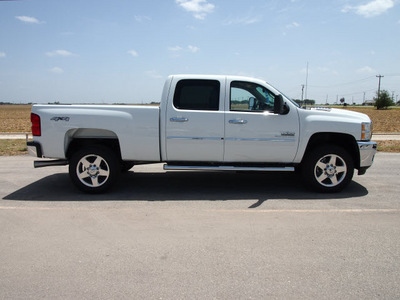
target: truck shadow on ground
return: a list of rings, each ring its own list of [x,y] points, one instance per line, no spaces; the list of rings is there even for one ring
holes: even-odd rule
[[[54,174],[43,178],[4,197],[3,200],[40,201],[215,201],[238,200],[257,200],[250,208],[254,208],[259,206],[264,202],[270,199],[303,200],[330,199],[341,199],[365,196],[369,193],[366,188],[354,181],[341,193],[330,194],[316,193],[305,188],[298,175],[291,173],[246,173],[224,172],[189,172],[149,173],[139,173],[129,172],[122,175],[116,185],[110,192],[102,194],[86,194],[77,190],[70,181],[67,173]]]

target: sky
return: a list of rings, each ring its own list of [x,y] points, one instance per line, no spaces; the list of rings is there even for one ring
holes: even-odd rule
[[[400,4],[400,0],[158,0],[29,0],[10,1],[0,0],[0,102],[27,103],[59,102],[64,103],[142,103],[159,102],[166,77],[172,74],[200,74],[241,75],[263,79],[290,97],[301,100],[304,84],[303,97],[331,105],[344,96],[346,103],[360,103],[373,98],[378,88],[378,75],[383,75],[380,86],[400,101]]]

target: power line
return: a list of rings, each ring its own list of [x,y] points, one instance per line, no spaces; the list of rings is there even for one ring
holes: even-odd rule
[[[369,76],[369,77],[353,81],[349,82],[348,82],[337,84],[332,85],[320,86],[309,85],[310,87],[323,88],[337,87],[345,85],[350,85],[352,84],[361,82],[369,80],[375,77],[376,76]]]
[[[361,92],[360,90],[360,92],[356,92],[344,94],[340,94],[338,95],[345,96],[351,96],[361,94],[368,92],[375,91],[375,89],[368,89],[370,90],[365,90]]]
[[[399,73],[395,74],[397,73],[393,73],[391,74],[387,74],[384,76],[389,77],[396,77],[400,76],[400,74]]]

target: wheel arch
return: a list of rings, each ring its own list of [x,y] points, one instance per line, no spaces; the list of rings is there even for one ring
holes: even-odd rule
[[[340,133],[331,133],[325,132],[327,133],[316,133],[310,138],[306,148],[305,153],[302,160],[303,162],[308,153],[309,153],[314,149],[322,145],[327,144],[331,144],[339,146],[346,150],[353,159],[354,166],[357,170],[360,166],[360,156],[356,140],[352,135]]]
[[[65,138],[65,148],[66,156],[69,160],[73,154],[84,147],[97,145],[101,145],[106,147],[113,151],[118,158],[121,159],[121,150],[119,140],[117,136],[114,132],[108,130],[98,129],[75,129],[67,132]]]

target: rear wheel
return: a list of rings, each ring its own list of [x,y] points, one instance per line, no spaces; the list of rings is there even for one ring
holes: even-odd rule
[[[303,178],[308,186],[317,191],[322,192],[339,192],[349,184],[352,179],[354,171],[354,163],[348,152],[341,147],[334,145],[327,145],[313,149],[305,159],[302,166],[302,172]]]
[[[114,152],[107,148],[102,146],[88,146],[76,152],[71,158],[69,166],[69,172],[72,182],[82,191],[90,193],[99,193],[104,192],[110,188],[116,181],[120,172],[119,162]]]

